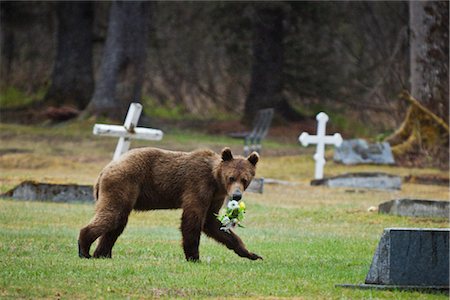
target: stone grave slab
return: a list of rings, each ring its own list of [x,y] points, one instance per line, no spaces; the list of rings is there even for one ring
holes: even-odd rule
[[[330,187],[344,187],[355,188],[368,189],[391,190],[397,190],[401,189],[402,178],[398,176],[393,175],[384,173],[377,173],[364,172],[360,173],[348,173],[333,177],[326,178],[317,180],[312,180],[311,183],[312,186],[317,186],[322,185]]]
[[[334,157],[334,161],[338,163],[342,163],[346,165],[363,164],[394,164],[395,162],[389,143],[385,142],[381,143],[369,144],[363,139],[353,139],[351,140],[344,140],[340,147],[335,148]]]
[[[430,291],[443,291],[448,293],[449,289],[449,244],[450,228],[385,228],[376,250],[364,284],[338,284],[337,287],[387,289]]]
[[[379,205],[379,210],[378,210],[380,214],[389,214],[401,216],[416,217],[428,217],[445,218],[449,218],[450,212],[449,205],[450,207],[450,202],[448,201],[427,200],[413,199],[396,199],[389,201],[385,202]]]
[[[93,187],[90,185],[62,184],[41,183],[32,181],[24,181],[16,187],[1,195],[1,197],[6,197],[19,200],[40,201],[63,202],[94,202],[93,191]]]

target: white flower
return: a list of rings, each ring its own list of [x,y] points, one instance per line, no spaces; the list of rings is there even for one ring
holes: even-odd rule
[[[222,230],[228,233],[232,232],[231,231],[230,229],[234,227],[234,224],[230,222],[229,223],[220,228],[220,230]]]
[[[227,205],[228,209],[235,210],[235,209],[239,209],[239,203],[237,201],[233,200],[231,201],[229,201]]]
[[[222,227],[219,229],[228,233],[230,233],[230,228],[228,227],[224,227],[226,226]]]
[[[230,221],[229,217],[228,216],[224,216],[221,222],[223,225],[227,225]]]
[[[232,219],[231,220],[231,221],[234,227],[239,221],[237,220],[239,219],[234,218]]]

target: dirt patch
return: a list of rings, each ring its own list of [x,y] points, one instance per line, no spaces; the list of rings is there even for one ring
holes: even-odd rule
[[[304,131],[311,133],[315,133],[316,131],[317,122],[311,119],[307,119],[300,122],[295,122],[273,125],[270,128],[268,132],[268,137],[277,141],[290,143],[294,142],[298,140],[298,136]],[[207,129],[204,131],[209,134],[222,135],[229,135],[230,133],[249,132],[252,130],[252,126],[246,126],[241,123],[237,120],[233,120],[229,121],[213,121],[203,128]]]
[[[408,183],[422,184],[427,185],[449,186],[450,181],[448,177],[437,175],[409,175],[404,178],[404,181]]]
[[[8,154],[0,156],[0,168],[11,169],[41,169],[55,167],[71,167],[72,163],[59,157],[53,156],[52,157],[34,154],[22,153],[16,153],[12,154]]]
[[[32,153],[33,151],[28,149],[12,148],[8,148],[6,149],[0,149],[0,156],[2,156],[8,154],[19,154],[28,153]]]

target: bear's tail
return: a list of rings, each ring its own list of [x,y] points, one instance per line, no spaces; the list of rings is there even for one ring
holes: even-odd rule
[[[95,201],[99,200],[98,199],[99,183],[99,181],[97,181],[94,186],[93,194],[94,194]]]
[[[98,199],[99,187],[100,181],[102,174],[101,172],[97,179],[94,185],[93,190],[93,194],[96,202]]]

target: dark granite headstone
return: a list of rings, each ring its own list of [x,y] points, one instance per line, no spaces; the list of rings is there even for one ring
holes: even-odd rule
[[[422,228],[387,228],[384,231],[377,248],[369,271],[365,280],[365,284],[388,285],[415,286],[449,286],[449,239],[450,229]]]
[[[395,163],[393,155],[389,143],[385,142],[381,143],[369,144],[364,140],[360,139],[354,139],[350,140],[344,140],[341,146],[336,148],[334,154],[334,161],[340,163],[348,165],[359,164],[393,164]]]
[[[30,181],[25,181],[13,189],[1,195],[1,196],[20,200],[41,201],[62,202],[82,201],[93,202],[94,200],[92,186],[88,185],[64,184],[56,184],[42,183]]]
[[[416,217],[430,217],[445,218],[449,218],[450,210],[449,211],[450,202],[448,201],[419,200],[419,199],[397,199],[386,202],[379,205],[379,213],[397,215],[401,216]]]
[[[360,173],[349,173],[333,177],[330,177],[322,179],[312,180],[310,184],[314,186],[318,185],[322,185],[330,187],[339,187],[360,188],[369,189],[392,190],[397,190],[401,188],[402,181],[401,177],[388,174],[384,173],[369,173],[364,172]]]

